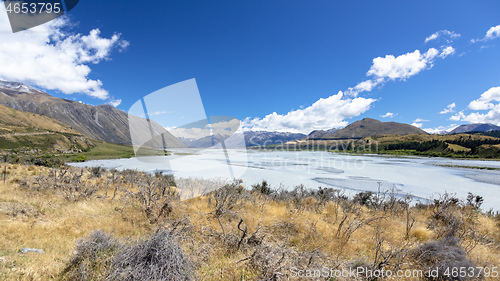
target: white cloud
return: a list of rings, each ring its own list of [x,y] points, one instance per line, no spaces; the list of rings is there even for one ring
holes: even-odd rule
[[[427,43],[430,41],[436,40],[439,38],[444,37],[447,43],[450,43],[455,39],[459,38],[461,35],[456,33],[452,31],[445,30],[441,30],[431,35],[425,39],[425,43]]]
[[[455,53],[455,48],[448,46],[439,51],[435,48],[431,48],[426,52],[422,54],[419,49],[412,52],[400,55],[396,57],[392,55],[387,55],[384,57],[378,57],[374,59],[371,67],[366,74],[368,76],[372,76],[373,78],[359,83],[354,87],[348,88],[346,94],[356,97],[360,92],[368,92],[372,90],[376,87],[384,84],[389,80],[404,80],[419,73],[423,70],[432,68],[435,58],[439,56],[444,59],[449,55]]]
[[[369,79],[365,81],[358,83],[354,88],[350,87],[345,93],[349,95],[355,97],[360,93],[365,91],[368,92],[372,90],[377,86],[383,83],[384,82],[384,78],[380,78],[375,80]]]
[[[120,105],[122,101],[121,99],[118,99],[114,100],[110,100],[109,103],[111,106],[116,107]]]
[[[21,82],[34,85],[49,90],[56,90],[66,94],[82,93],[100,99],[109,99],[109,94],[103,87],[101,80],[88,78],[91,72],[91,65],[108,59],[113,49],[126,47],[129,43],[119,38],[121,34],[115,34],[110,38],[100,37],[100,29],[92,29],[88,35],[71,33],[64,31],[71,25],[67,17],[62,17],[31,29],[16,33],[12,33],[4,5],[0,5],[0,79],[4,80]]]
[[[388,112],[385,114],[380,116],[384,118],[390,117],[388,118],[392,118],[396,116],[397,116],[397,112],[395,115],[395,113]]]
[[[406,79],[416,74],[425,69],[432,67],[434,58],[440,53],[436,48],[430,48],[425,54],[421,54],[419,50],[398,56],[388,55],[384,57],[378,57],[373,60],[373,64],[367,74],[369,76],[374,76],[377,78],[389,79],[393,80],[400,79]]]
[[[421,129],[423,130],[430,134],[444,134],[449,132],[458,127],[460,125],[452,124],[448,126],[441,126],[433,128],[425,128]]]
[[[438,57],[444,58],[455,52],[452,47],[444,48],[440,51],[434,48],[430,48],[424,54],[418,50],[397,56],[390,55],[374,58],[372,65],[366,75],[371,78],[359,83],[355,87],[351,87],[344,93],[340,92],[325,99],[320,99],[312,105],[306,108],[291,111],[286,114],[278,114],[275,112],[262,118],[246,118],[243,123],[244,128],[251,130],[274,131],[282,131],[308,133],[312,130],[329,129],[335,127],[343,127],[349,123],[344,120],[360,115],[368,110],[375,99],[357,97],[358,93],[372,91],[375,87],[384,85],[388,80],[404,80],[413,76],[424,70],[432,67],[435,59]]]
[[[411,125],[417,127],[417,128],[421,128],[423,126],[423,122],[429,122],[429,120],[424,119],[420,118],[416,118],[418,119],[415,119]]]
[[[426,43],[433,40],[437,39],[439,35],[439,32],[437,32],[431,35],[425,39],[425,43]]]
[[[428,122],[430,121],[425,119],[419,118],[416,119],[412,122],[418,122],[416,123],[423,122]]]
[[[493,87],[486,91],[481,95],[479,99],[474,100],[470,102],[468,108],[472,110],[490,110],[485,113],[473,112],[467,115],[462,111],[450,117],[450,120],[457,121],[465,121],[471,123],[487,123],[500,124],[500,86],[498,87]]]
[[[500,37],[500,25],[496,25],[498,26],[492,27],[487,31],[485,38],[487,40],[491,40]]]
[[[472,39],[471,42],[473,43],[483,41],[487,41],[495,39],[500,37],[500,25],[498,25],[490,28],[486,33],[485,37],[481,39]]]
[[[441,114],[445,114],[454,112],[454,107],[455,109],[456,105],[453,101],[453,103],[448,105],[446,108],[439,112]]]
[[[491,102],[494,101],[500,102],[500,87],[492,87],[481,95],[479,99],[471,101],[468,107],[473,110],[486,110],[494,108],[495,105]]]
[[[375,99],[367,98],[346,98],[340,90],[338,93],[327,98],[319,100],[307,108],[291,111],[286,114],[278,114],[275,112],[264,117],[251,119],[247,117],[243,122],[243,127],[248,130],[277,131],[286,132],[284,131],[293,132],[308,133],[313,130],[336,128],[345,126],[349,123],[345,119],[358,116],[368,110]]]
[[[449,46],[445,48],[441,51],[441,52],[439,56],[440,57],[444,59],[445,58],[449,55],[451,55],[455,53],[455,49],[453,47]]]

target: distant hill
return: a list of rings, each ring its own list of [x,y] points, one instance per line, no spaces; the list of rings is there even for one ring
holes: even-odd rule
[[[317,139],[321,139],[326,136],[328,137],[328,136],[333,134],[340,130],[341,129],[332,128],[334,129],[326,130],[316,130],[311,132],[307,137],[307,139],[313,140]]]
[[[79,153],[88,149],[94,146],[93,142],[68,126],[56,120],[47,117],[32,113],[20,111],[0,105],[0,152],[5,152],[9,153],[13,152],[20,153],[36,154],[49,153]]]
[[[454,134],[470,132],[483,132],[496,131],[500,130],[500,127],[489,123],[479,123],[475,124],[468,124],[462,125],[449,132],[449,134]]]
[[[355,122],[336,132],[332,134],[326,134],[320,139],[345,139],[352,138],[357,139],[377,135],[399,135],[422,134],[428,134],[428,133],[416,127],[406,124],[394,122],[381,122],[381,121],[369,118],[365,118]]]
[[[54,97],[36,88],[21,83],[0,81],[0,103],[6,106],[17,110],[39,114],[56,120],[69,126],[74,130],[90,138],[107,142],[128,145],[132,144],[129,127],[129,115],[124,112],[109,105],[105,105],[93,106],[70,100]],[[151,122],[152,128],[144,128],[144,141],[143,143],[147,142],[148,133],[151,129],[163,135],[167,147],[186,147],[178,139],[169,133],[160,125],[155,122]],[[143,118],[137,117],[132,117],[133,121],[139,124],[146,123]]]
[[[81,134],[72,129],[67,125],[53,119],[33,113],[20,111],[1,105],[0,106],[0,135],[7,134],[16,134],[37,132],[46,131],[76,134]]]

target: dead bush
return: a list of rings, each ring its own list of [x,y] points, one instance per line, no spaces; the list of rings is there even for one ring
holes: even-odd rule
[[[76,252],[65,269],[62,275],[62,280],[104,280],[112,271],[112,256],[122,247],[120,243],[104,231],[99,230],[92,232],[88,237],[78,240],[76,248]]]
[[[428,242],[423,244],[414,250],[412,255],[416,263],[424,273],[424,277],[428,280],[481,280],[482,278],[476,268],[472,261],[468,259],[465,252],[460,245],[458,238],[452,237],[447,237],[437,241]],[[467,276],[463,277],[459,274],[454,277],[452,271],[461,268],[467,268]],[[438,270],[438,276],[429,276],[429,268]],[[472,267],[475,271],[475,277],[468,277]]]
[[[193,267],[177,243],[175,237],[169,232],[165,230],[160,230],[147,239],[136,243],[118,252],[114,258],[113,263],[113,271],[107,280],[154,280],[158,281],[165,280],[193,280]]]
[[[234,180],[233,182],[222,187],[212,192],[209,197],[208,203],[209,207],[212,211],[207,215],[210,215],[217,219],[222,231],[223,235],[225,235],[225,231],[222,223],[221,218],[229,214],[236,215],[232,210],[245,199],[245,191],[242,185],[241,186],[242,180]]]
[[[122,189],[129,199],[129,203],[140,208],[144,213],[151,223],[156,223],[161,218],[169,215],[173,210],[175,202],[179,200],[179,195],[174,185],[173,177],[169,176],[165,176],[157,173],[155,176],[148,174],[137,174],[138,178],[135,182],[137,188],[135,192],[130,190]]]

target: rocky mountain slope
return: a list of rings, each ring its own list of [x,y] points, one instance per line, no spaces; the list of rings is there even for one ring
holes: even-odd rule
[[[93,106],[70,100],[54,97],[36,88],[21,83],[0,81],[0,103],[6,106],[17,110],[39,114],[56,120],[68,125],[72,129],[90,138],[107,142],[130,145],[132,143],[129,125],[129,116],[127,113],[108,105]],[[143,136],[144,140],[139,140],[140,143],[147,143],[152,129],[157,134],[163,136],[161,141],[165,143],[167,147],[186,147],[180,141],[169,133],[160,125],[155,122],[145,122],[144,118],[136,117],[132,117],[131,121],[137,124],[150,124],[151,127],[138,126],[139,133],[136,135]],[[154,144],[149,141],[148,145]]]
[[[332,128],[334,129],[324,130],[316,130],[311,132],[306,138],[312,140],[321,139],[326,136],[336,133],[340,129]]]
[[[492,124],[486,123],[478,123],[476,124],[468,124],[462,125],[449,132],[449,134],[454,134],[470,132],[483,132],[496,131],[500,130],[500,127]]]
[[[68,126],[56,120],[47,117],[32,113],[20,111],[0,105],[0,151],[3,155],[13,153],[26,153],[35,155],[46,153],[79,153],[94,146],[93,142]]]

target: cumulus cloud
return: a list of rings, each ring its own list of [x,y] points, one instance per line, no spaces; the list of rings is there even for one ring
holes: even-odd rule
[[[410,125],[417,127],[418,128],[420,128],[424,125],[421,123],[414,122]]]
[[[362,82],[353,87],[349,88],[346,92],[347,94],[355,97],[362,92],[368,92],[379,86],[383,86],[388,81],[401,80],[405,80],[419,73],[424,70],[432,68],[436,57],[445,58],[449,55],[455,53],[455,49],[450,46],[446,46],[440,51],[434,48],[430,48],[424,53],[418,50],[397,56],[391,55],[387,55],[384,57],[378,57],[373,60],[372,65],[366,74],[367,76],[372,78]]]
[[[329,129],[335,127],[342,127],[348,124],[346,119],[358,116],[368,110],[375,99],[358,97],[358,93],[371,91],[377,87],[382,86],[388,81],[405,80],[419,73],[424,70],[432,68],[436,58],[445,58],[449,55],[454,53],[455,51],[451,46],[443,47],[439,50],[435,48],[430,48],[424,53],[418,50],[397,56],[391,55],[374,58],[371,66],[366,75],[369,79],[359,83],[355,86],[347,89],[344,94],[341,90],[338,94],[319,100],[309,107],[291,111],[285,114],[278,114],[275,112],[262,118],[246,118],[243,123],[243,128],[249,130],[276,131],[283,131],[307,133],[313,130]],[[452,38],[460,36],[450,32]]]
[[[454,107],[455,109],[456,105],[453,101],[453,103],[448,105],[446,108],[439,112],[441,114],[445,114],[454,112]]]
[[[474,112],[467,114],[461,111],[454,115],[450,117],[450,120],[457,121],[465,121],[471,123],[487,123],[500,124],[500,86],[498,87],[493,87],[489,89],[482,94],[479,99],[474,100],[470,102],[468,108],[472,110],[480,111],[485,110],[490,110],[485,113]]]
[[[440,53],[436,48],[431,48],[425,53],[421,54],[419,50],[398,56],[388,55],[384,57],[378,57],[373,60],[373,64],[367,74],[369,76],[373,76],[377,78],[385,78],[393,80],[400,79],[406,79],[416,74],[425,69],[432,67],[433,59]]]
[[[119,38],[121,34],[115,34],[109,38],[101,37],[99,28],[91,30],[88,35],[77,34],[66,31],[71,24],[67,17],[62,17],[31,29],[16,33],[12,33],[4,5],[0,5],[0,66],[0,80],[16,81],[34,85],[49,90],[56,90],[66,94],[82,93],[100,99],[107,99],[111,96],[103,87],[102,80],[88,78],[91,72],[91,66],[109,58],[113,49],[122,49],[128,46],[128,42]]]
[[[493,40],[493,39],[498,38],[500,37],[500,25],[499,25],[491,27],[487,32],[483,39],[472,39],[471,42],[473,43],[477,42]]]
[[[500,102],[500,87],[492,87],[481,95],[480,98],[471,102],[470,103],[468,107],[473,110],[483,110],[492,109],[495,105],[495,104],[491,102]]]
[[[248,130],[308,133],[313,130],[343,127],[347,125],[346,119],[358,116],[368,110],[375,99],[367,98],[350,98],[345,96],[341,90],[338,93],[327,98],[322,98],[307,108],[291,111],[286,114],[278,114],[275,112],[262,118],[246,118],[243,122],[243,128]]]
[[[443,38],[447,43],[451,43],[454,40],[460,37],[461,35],[456,33],[453,31],[444,30],[440,30],[431,35],[425,39],[425,43],[427,43],[430,41],[436,40],[440,38]]]
[[[382,115],[381,116],[381,117],[386,118],[392,118],[398,115],[396,114],[398,113],[394,114],[396,113],[387,112],[386,114]]]

